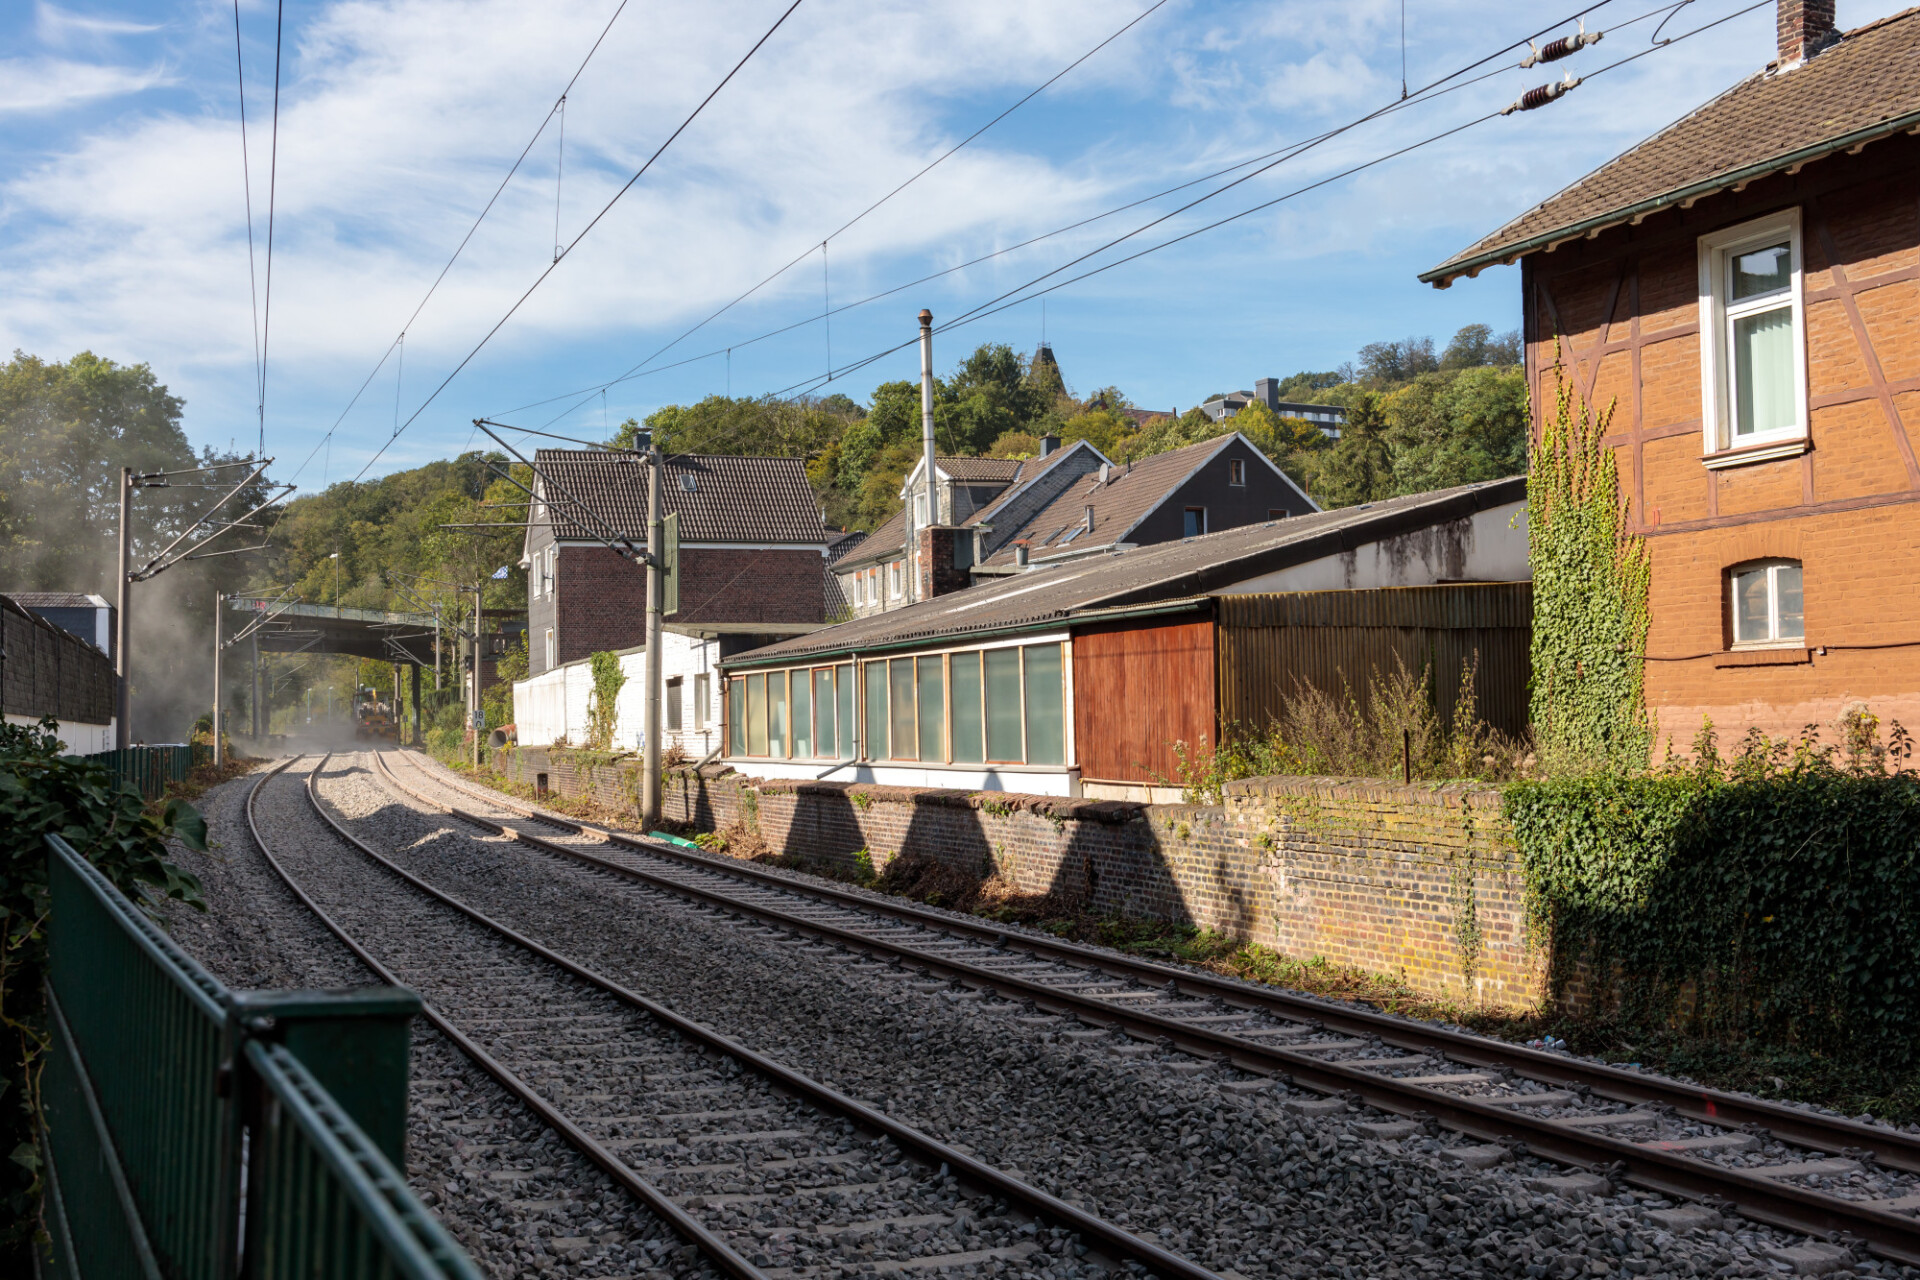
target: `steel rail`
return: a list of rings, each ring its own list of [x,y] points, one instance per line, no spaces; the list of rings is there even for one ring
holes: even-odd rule
[[[1041,1008],[1071,1014],[1090,1026],[1117,1028],[1138,1039],[1166,1043],[1197,1056],[1215,1058],[1325,1094],[1346,1096],[1389,1113],[1432,1118],[1446,1128],[1493,1143],[1514,1144],[1555,1163],[1596,1170],[1617,1169],[1627,1183],[1681,1199],[1723,1201],[1734,1211],[1753,1220],[1818,1237],[1844,1231],[1867,1243],[1875,1252],[1910,1265],[1920,1265],[1920,1220],[1806,1188],[1783,1185],[1761,1174],[1643,1146],[1470,1098],[1411,1084],[1295,1050],[1260,1044],[1168,1017],[1053,988],[1040,981],[874,938],[850,929],[769,908],[612,861],[434,801],[401,785],[382,764],[381,770],[397,789],[433,808],[517,842],[783,928],[823,938],[871,955],[887,954],[993,995],[1012,994]]]
[[[1575,1058],[1290,993],[1046,937],[1008,933],[992,923],[969,920],[904,902],[880,901],[828,885],[802,883],[739,860],[706,855],[478,793],[464,784],[430,774],[435,781],[545,824],[701,869],[993,944],[1005,943],[1041,957],[1094,969],[1106,975],[1175,990],[1290,1019],[1319,1022],[1333,1030],[1376,1037],[1386,1044],[1411,1051],[1437,1050],[1467,1065],[1508,1068],[1521,1077],[1556,1086],[1581,1086],[1602,1097],[1621,1102],[1656,1102],[1697,1121],[1733,1128],[1759,1125],[1787,1143],[1833,1154],[1865,1149],[1885,1167],[1920,1173],[1920,1136]]]
[[[1131,1260],[1158,1274],[1183,1280],[1224,1280],[1220,1275],[1110,1222],[1075,1207],[925,1133],[677,1013],[522,934],[408,872],[353,835],[319,800],[316,769],[306,789],[313,809],[340,836],[373,861],[421,891],[544,960],[638,1010],[687,1039],[735,1059],[740,1064],[827,1113],[840,1115],[867,1131],[884,1135],[927,1165],[944,1165],[955,1178],[1079,1235],[1087,1245],[1113,1257]],[[743,1280],[766,1280],[753,1266],[740,1259]],[[704,1229],[672,1204],[675,1215],[703,1233]],[[652,1187],[627,1170],[632,1183]],[[377,964],[352,942],[348,943],[371,964]],[[719,1248],[732,1252],[721,1240],[708,1235]],[[582,1132],[579,1140],[599,1147]]]
[[[766,1276],[666,1195],[566,1117],[453,1024],[429,1001],[423,1000],[422,1015],[456,1047],[595,1166],[666,1221],[673,1230],[709,1257],[717,1268],[735,1280],[767,1280]],[[267,781],[300,758],[296,756],[268,771],[249,791],[245,807],[247,822],[255,843],[281,880],[311,913],[386,984],[405,986],[401,978],[379,961],[305,892],[268,848],[256,821],[255,800]],[[324,767],[330,753],[316,765],[307,789],[315,809],[336,833],[368,855],[384,862],[356,838],[335,824],[312,793],[313,780]]]

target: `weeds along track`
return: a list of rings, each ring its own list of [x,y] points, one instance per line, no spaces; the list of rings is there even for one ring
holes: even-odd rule
[[[1212,1271],[1062,1201],[635,992],[432,886],[348,829],[320,793],[324,759],[306,777],[307,813],[332,839],[312,842],[260,830],[251,803],[275,776],[264,778],[249,798],[249,820],[262,853],[299,899],[381,979],[422,993],[432,1025],[564,1140],[707,1257],[715,1270],[740,1280],[831,1275],[858,1265],[882,1274],[994,1275],[1012,1269],[1066,1278],[1101,1275],[1124,1265],[1176,1280],[1219,1280]]]
[[[1464,1139],[1447,1154],[1468,1167],[1495,1167],[1521,1151],[1570,1167],[1554,1189],[1570,1195],[1600,1193],[1614,1181],[1694,1202],[1654,1215],[1674,1231],[1711,1223],[1721,1210],[1819,1238],[1850,1237],[1890,1260],[1920,1265],[1920,1138],[1890,1128],[1743,1097],[1030,934],[1009,935],[991,923],[874,897],[552,815],[469,785],[410,752],[375,753],[374,771],[398,796],[550,855],[564,857],[736,917],[751,927],[770,926],[970,988],[1027,1020],[1074,1021],[1064,1034],[1120,1057],[1175,1056],[1219,1060],[1322,1096],[1288,1105],[1307,1114],[1334,1114],[1358,1105],[1380,1113],[1359,1125],[1371,1136],[1392,1139],[1435,1125]]]

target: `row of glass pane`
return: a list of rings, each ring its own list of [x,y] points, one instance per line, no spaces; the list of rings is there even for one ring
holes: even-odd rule
[[[1060,643],[870,661],[862,664],[865,689],[863,709],[864,759],[965,763],[1065,764],[1064,675]],[[730,755],[784,758],[856,759],[853,667],[844,665],[734,677],[729,688]]]
[[[729,689],[729,754],[737,756],[848,759],[855,757],[853,667],[846,665],[757,674],[732,679]]]
[[[867,758],[936,762],[1061,764],[1065,762],[1064,698],[1061,647],[1058,643],[865,662]]]

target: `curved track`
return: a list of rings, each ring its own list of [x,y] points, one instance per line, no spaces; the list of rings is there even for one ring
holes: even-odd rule
[[[850,1241],[880,1241],[878,1271],[980,1274],[1049,1249],[1055,1274],[1094,1273],[1123,1261],[1178,1280],[1219,1280],[1213,1272],[1046,1193],[666,1008],[490,918],[411,874],[353,834],[325,805],[316,786],[325,758],[307,777],[310,811],[361,860],[292,867],[272,850],[255,817],[254,800],[292,760],[262,776],[247,797],[247,820],[262,854],[297,897],[383,981],[420,990],[432,1025],[562,1137],[736,1280],[827,1275],[849,1263],[837,1250]],[[1074,1262],[1076,1239],[1093,1254]]]
[[[413,801],[547,853],[563,856],[753,920],[863,951],[1125,1036],[1114,1052],[1153,1052],[1156,1044],[1216,1058],[1329,1095],[1329,1109],[1357,1101],[1395,1115],[1429,1119],[1486,1144],[1460,1150],[1463,1163],[1496,1163],[1519,1144],[1538,1156],[1670,1195],[1721,1205],[1758,1221],[1819,1236],[1845,1232],[1892,1259],[1920,1264],[1920,1138],[1894,1130],[1693,1086],[1048,939],[1006,935],[991,924],[841,890],[549,814],[474,788],[409,753],[375,753],[375,771],[392,789]],[[517,817],[552,829],[544,835],[514,823]],[[405,781],[389,767],[394,757],[405,761]],[[1397,1122],[1382,1118],[1380,1136],[1391,1136]],[[1580,1174],[1564,1189],[1580,1191]]]

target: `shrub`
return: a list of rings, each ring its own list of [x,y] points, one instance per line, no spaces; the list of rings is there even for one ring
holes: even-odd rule
[[[1751,733],[1730,761],[1722,762],[1707,731],[1694,763],[1640,776],[1613,774],[1516,783],[1505,791],[1505,810],[1526,865],[1530,925],[1552,940],[1551,990],[1560,996],[1582,960],[1623,1018],[1644,1024],[1680,1024],[1716,1038],[1777,1037],[1818,1052],[1845,1052],[1893,1065],[1913,1062],[1920,1044],[1920,979],[1912,959],[1920,953],[1920,780],[1902,770],[1909,743],[1897,725],[1886,747],[1871,724],[1851,716],[1843,746],[1821,748],[1811,731],[1794,747]]]
[[[0,1265],[10,1256],[26,1271],[25,1249],[37,1218],[39,1159],[34,1140],[38,1113],[40,1060],[46,1044],[44,995],[48,898],[46,833],[57,833],[131,899],[144,904],[156,897],[175,899],[205,910],[198,881],[167,858],[167,839],[177,839],[191,848],[205,850],[205,822],[194,808],[179,799],[148,809],[135,787],[118,781],[106,765],[60,754],[56,723],[49,717],[35,727],[0,725],[0,1023],[10,1040],[0,1072],[0,1141],[8,1155],[0,1182],[6,1205],[6,1227],[0,1227]]]

